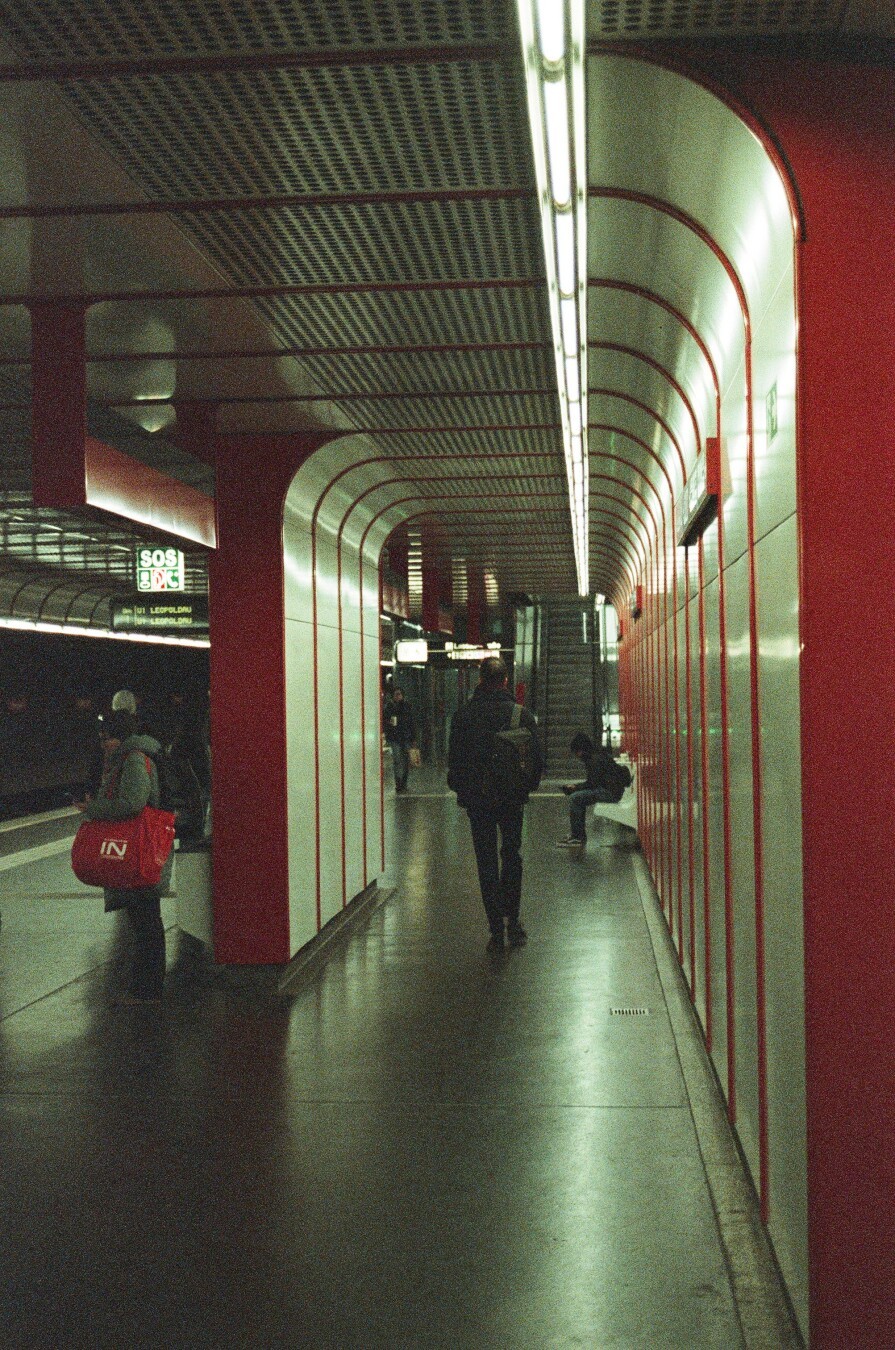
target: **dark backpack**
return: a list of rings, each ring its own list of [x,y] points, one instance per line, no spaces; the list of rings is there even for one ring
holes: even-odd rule
[[[201,787],[195,771],[187,758],[165,747],[161,748],[149,756],[157,770],[161,809],[176,813],[178,837],[189,836],[196,832],[197,826],[194,817],[198,814],[201,822],[202,810],[202,798]]]
[[[632,776],[628,767],[613,759],[607,771],[608,786],[615,795],[615,801],[620,800],[624,792],[632,783]]]
[[[161,747],[156,751],[146,755],[151,760],[156,769],[159,788],[159,805],[161,809],[172,812],[176,812],[181,804],[178,777],[173,764],[170,752]]]
[[[492,746],[486,769],[487,796],[495,807],[521,806],[534,784],[534,752],[532,732],[520,725],[522,710],[521,705],[513,704],[510,721],[508,729],[493,733]]]

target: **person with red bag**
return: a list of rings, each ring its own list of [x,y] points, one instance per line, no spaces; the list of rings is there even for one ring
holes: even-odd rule
[[[127,710],[115,710],[106,721],[106,766],[99,792],[82,807],[86,820],[115,821],[139,816],[147,805],[158,809],[160,802],[159,775],[153,759],[162,750],[159,742],[149,735],[138,735],[136,717]],[[166,961],[164,928],[160,910],[161,895],[168,887],[174,855],[171,850],[162,869],[158,884],[124,889],[105,888],[105,911],[126,910],[135,938],[131,976],[126,996],[119,1001],[123,1003],[155,1003],[162,997]]]

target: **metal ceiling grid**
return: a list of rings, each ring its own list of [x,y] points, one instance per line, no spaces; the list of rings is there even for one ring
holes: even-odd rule
[[[504,396],[494,393],[478,396],[464,394],[462,399],[445,397],[436,390],[419,398],[405,396],[398,400],[353,401],[344,407],[345,415],[375,434],[377,427],[416,427],[453,425],[458,424],[458,415],[465,420],[459,424],[512,426],[516,424],[560,425],[555,392],[549,389],[536,395],[518,395]]]
[[[99,8],[94,0],[68,0],[23,13],[20,3],[0,3],[0,21],[22,50],[59,58],[127,55],[138,57],[176,53],[287,51],[318,48],[376,48],[394,45],[467,43],[498,40],[502,36],[503,4],[487,0],[333,0],[311,3],[294,0],[225,0],[116,0]]]
[[[464,350],[459,347],[434,353],[425,351],[388,352],[358,356],[311,356],[303,362],[321,389],[332,393],[349,392],[404,391],[408,393],[435,393],[440,388],[480,390],[488,388],[507,389],[553,388],[555,384],[555,367],[550,346],[543,344],[535,348],[515,350]]]
[[[747,35],[768,36],[838,33],[847,7],[847,0],[591,0],[589,31],[592,38],[637,38]]]
[[[431,64],[148,75],[65,82],[63,89],[81,117],[150,196],[167,199],[306,193],[513,186],[529,175],[527,128],[520,80],[508,64],[495,61],[438,63],[435,52]]]
[[[485,280],[496,277],[541,277],[543,265],[533,209],[521,209],[518,201],[469,201],[373,203],[255,208],[226,214],[180,212],[177,217],[206,252],[242,282],[264,284],[324,284],[338,278],[375,282],[439,279],[444,278]]]
[[[555,453],[555,430],[482,430],[459,425],[449,431],[428,430],[420,433],[400,430],[376,443],[381,452],[405,459],[418,455],[440,455],[447,460],[460,455],[464,460],[474,455],[487,462],[496,458],[501,465],[513,462],[519,472],[525,472],[533,457],[556,467],[556,471],[564,474],[561,458]]]
[[[525,289],[492,289],[463,292],[405,292],[328,296],[314,295],[257,302],[284,345],[377,345],[426,344],[436,335],[440,344],[507,341],[541,341],[549,330],[546,297],[538,286]]]

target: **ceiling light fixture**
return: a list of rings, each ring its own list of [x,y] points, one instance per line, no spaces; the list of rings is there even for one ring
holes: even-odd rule
[[[589,594],[589,480],[587,438],[587,332],[586,317],[587,281],[585,111],[584,78],[585,31],[584,0],[517,0],[537,187],[540,209],[579,595]]]
[[[26,632],[36,632],[61,635],[68,637],[86,637],[143,644],[183,646],[197,648],[209,648],[211,641],[207,638],[187,638],[154,634],[132,633],[93,628],[70,624],[0,617],[0,628]]]

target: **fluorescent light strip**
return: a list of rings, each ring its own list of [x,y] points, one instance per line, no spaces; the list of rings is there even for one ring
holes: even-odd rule
[[[517,0],[535,173],[540,209],[569,500],[579,594],[589,594],[589,477],[587,441],[587,288],[585,98],[584,74],[585,21],[583,0]]]
[[[210,639],[182,638],[149,634],[124,633],[64,624],[0,617],[0,627],[20,631],[28,631],[78,637],[85,637],[159,645],[177,645],[198,648],[210,648]]]

